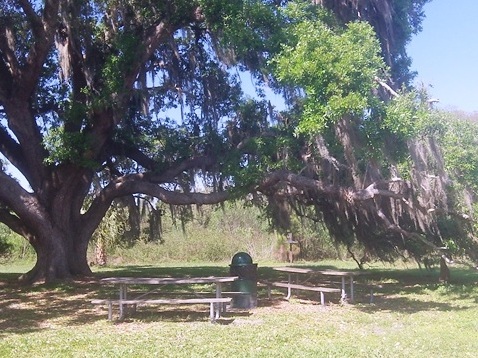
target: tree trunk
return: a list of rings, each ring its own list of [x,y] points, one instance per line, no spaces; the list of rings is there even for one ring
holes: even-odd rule
[[[35,265],[30,271],[21,276],[20,280],[28,284],[36,282],[44,282],[46,283],[61,280],[66,280],[80,277],[91,276],[92,272],[88,264],[87,257],[87,244],[88,240],[81,240],[81,236],[72,236],[65,234],[55,233],[48,237],[39,238],[33,245],[36,252],[37,257]]]

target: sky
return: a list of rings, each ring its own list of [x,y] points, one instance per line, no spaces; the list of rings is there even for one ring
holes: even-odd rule
[[[467,112],[478,112],[478,42],[476,38],[478,31],[478,0],[431,0],[424,8],[426,17],[422,24],[424,30],[414,37],[407,48],[409,56],[413,59],[411,69],[418,72],[416,79],[416,84],[422,83],[427,86],[431,97],[440,99],[437,108],[456,110],[461,110]]]

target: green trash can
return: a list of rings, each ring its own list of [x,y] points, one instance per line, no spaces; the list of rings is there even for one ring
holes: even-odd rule
[[[232,258],[230,266],[230,275],[240,277],[237,281],[232,282],[232,291],[237,293],[233,296],[232,305],[233,308],[241,308],[248,309],[257,307],[257,264],[254,264],[250,255],[245,252],[238,252]]]

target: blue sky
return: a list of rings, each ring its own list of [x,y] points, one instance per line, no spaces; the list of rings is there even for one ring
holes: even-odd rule
[[[423,23],[423,31],[413,38],[408,47],[408,52],[413,61],[411,69],[419,72],[415,82],[433,86],[428,88],[431,96],[440,100],[439,108],[462,110],[468,112],[478,111],[478,43],[475,38],[478,33],[478,0],[433,0],[424,7],[426,18]]]

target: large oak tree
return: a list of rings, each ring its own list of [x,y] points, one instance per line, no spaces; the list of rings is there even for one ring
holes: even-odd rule
[[[0,4],[0,153],[25,176],[30,189],[25,189],[10,175],[6,164],[0,172],[0,220],[28,240],[38,254],[35,267],[25,276],[28,281],[62,279],[91,273],[86,257],[89,240],[114,199],[138,193],[153,196],[166,203],[178,205],[218,203],[241,192],[259,192],[267,195],[273,217],[284,208],[313,207],[335,236],[349,242],[352,237],[388,253],[412,232],[434,236],[435,225],[425,216],[430,205],[440,204],[440,198],[422,202],[427,195],[410,195],[414,188],[430,184],[425,167],[408,181],[396,179],[397,161],[388,138],[411,150],[418,146],[392,125],[408,114],[398,103],[387,106],[399,87],[410,79],[405,46],[412,33],[419,30],[424,0],[358,0],[299,2],[283,12],[287,1],[163,0],[28,1],[18,0]],[[285,94],[291,110],[279,116],[266,102],[243,97],[238,71],[249,70],[257,83],[266,83]],[[424,150],[412,150],[414,164],[424,163],[424,153],[436,153],[430,141]],[[369,27],[359,24],[344,26],[355,19],[370,22],[380,42]],[[336,18],[316,11],[317,7],[332,10]],[[287,218],[277,224],[287,229]],[[200,186],[193,183],[201,177],[204,181]],[[195,188],[211,188],[198,193]]]

